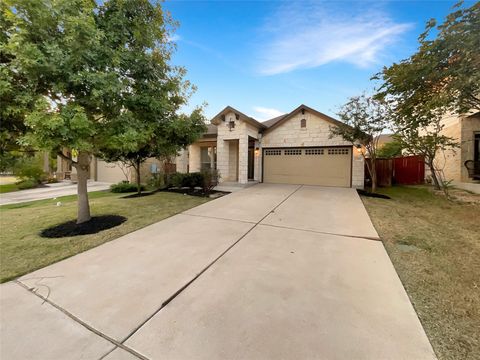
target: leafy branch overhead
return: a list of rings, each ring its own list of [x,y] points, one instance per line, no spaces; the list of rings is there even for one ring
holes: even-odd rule
[[[424,33],[420,34],[418,51],[409,58],[384,69],[373,78],[383,81],[377,97],[389,100],[394,104],[399,115],[407,119],[412,119],[419,124],[426,125],[432,117],[438,116],[447,112],[458,113],[467,113],[473,110],[480,111],[480,3],[478,2],[468,8],[462,8],[462,1],[455,6],[455,11],[448,15],[445,21],[439,26],[434,18],[428,22]]]
[[[177,114],[181,107],[185,105],[194,88],[185,78],[185,69],[171,64],[171,57],[175,47],[171,35],[177,25],[156,1],[140,0],[110,0],[100,3],[88,0],[2,0],[2,30],[0,96],[7,101],[6,108],[18,107],[18,114],[2,110],[2,119],[7,116],[12,128],[21,118],[24,126],[18,133],[18,139],[22,144],[53,151],[69,159],[76,168],[79,182],[79,222],[90,219],[86,186],[86,179],[92,157],[107,154],[133,153],[153,144],[176,148],[192,138],[176,138],[171,136],[172,128],[192,127],[192,137],[198,136],[196,128],[200,110],[190,116]],[[74,149],[78,155],[75,159],[66,154],[65,149]]]
[[[391,111],[387,103],[364,95],[349,98],[349,102],[345,103],[337,114],[341,121],[339,124],[330,127],[330,138],[338,136],[355,145],[361,153],[364,158],[370,158],[366,163],[372,180],[372,191],[375,192],[376,188],[376,174],[375,161],[377,157],[378,147],[378,143],[380,136],[391,124]]]

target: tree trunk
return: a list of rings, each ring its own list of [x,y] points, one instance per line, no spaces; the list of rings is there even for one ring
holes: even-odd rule
[[[141,165],[140,161],[137,161],[136,164],[136,171],[137,189],[137,194],[140,195],[141,193],[141,182],[140,165]]]
[[[88,221],[91,219],[89,204],[87,187],[87,183],[91,158],[89,153],[84,152],[79,152],[77,163],[75,165],[77,172],[77,199],[78,197],[77,206],[77,225]]]
[[[433,164],[433,160],[429,161],[428,160],[428,165],[430,169],[432,178],[434,184],[434,188],[437,190],[441,190],[441,187]]]
[[[372,183],[371,188],[371,192],[374,193],[376,192],[377,188],[377,183],[376,164],[376,160],[375,158],[371,158],[371,167],[370,172]]]

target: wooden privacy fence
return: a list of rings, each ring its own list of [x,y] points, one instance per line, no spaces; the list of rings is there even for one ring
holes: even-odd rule
[[[424,157],[416,155],[414,156],[408,156],[389,159],[376,159],[377,186],[391,186],[392,184],[409,185],[422,184],[425,180],[425,168]],[[365,184],[368,186],[372,184],[366,163],[365,165]]]

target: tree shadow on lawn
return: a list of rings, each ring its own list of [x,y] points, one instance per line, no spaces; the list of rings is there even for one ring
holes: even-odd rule
[[[69,221],[43,230],[39,233],[41,237],[50,238],[57,238],[73,236],[92,234],[118,226],[125,222],[128,219],[119,215],[104,215],[92,217],[90,221],[79,224],[76,223],[76,220]]]

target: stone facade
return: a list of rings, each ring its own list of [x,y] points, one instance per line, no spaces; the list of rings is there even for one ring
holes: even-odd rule
[[[338,137],[330,138],[330,128],[333,120],[320,114],[312,109],[305,110],[303,115],[299,110],[293,112],[282,122],[270,128],[245,115],[238,112],[234,109],[228,107],[212,120],[212,124],[216,124],[216,136],[210,132],[205,136],[178,154],[175,161],[177,172],[196,172],[201,170],[201,146],[216,146],[217,158],[216,166],[220,176],[220,182],[238,182],[243,184],[248,183],[249,148],[253,148],[253,180],[262,182],[262,148],[271,147],[351,146],[353,151],[352,168],[352,187],[363,188],[364,180],[364,160],[360,153],[351,144]],[[301,119],[306,119],[306,127],[301,127]]]
[[[229,112],[225,114],[225,121],[220,121],[217,127],[217,168],[221,177],[220,182],[237,181],[243,184],[248,183],[248,155],[249,139],[259,140],[259,129],[249,123],[241,118],[236,116],[235,112]],[[254,164],[254,179],[258,181],[261,178],[258,172],[259,166],[259,160],[256,154]],[[229,126],[230,122],[235,123],[234,127]]]
[[[331,146],[338,146],[340,145],[349,146],[353,145],[339,137],[330,138],[330,129],[331,123],[315,114],[306,111],[304,114],[299,113],[276,127],[266,130],[261,142],[263,147],[286,147]],[[353,149],[352,176],[352,187],[363,188],[364,184],[364,160],[361,154],[355,149]],[[306,125],[303,129],[301,125],[301,119],[306,119]]]
[[[467,169],[464,165],[465,161],[474,159],[474,139],[475,133],[480,133],[480,114],[472,116],[465,116],[447,115],[441,120],[444,127],[441,133],[454,139],[459,143],[459,147],[457,148],[439,152],[436,157],[436,165],[443,175],[444,180],[451,181],[460,188],[462,183],[468,183],[477,184],[480,188],[480,182],[474,180],[469,178]]]

